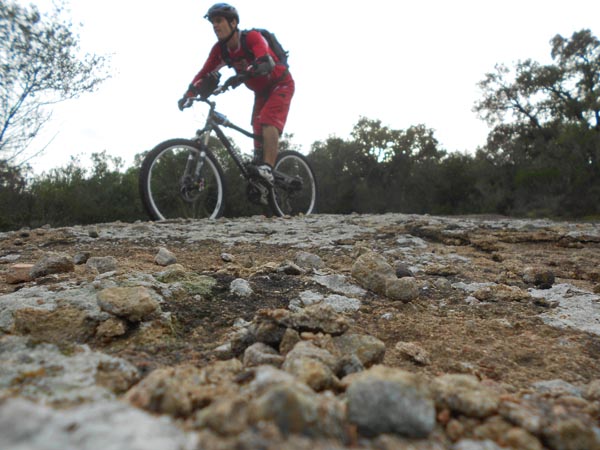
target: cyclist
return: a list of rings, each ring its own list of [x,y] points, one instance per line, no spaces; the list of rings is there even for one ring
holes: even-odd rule
[[[193,79],[183,98],[178,102],[181,111],[186,104],[186,98],[198,95],[208,96],[216,86],[215,79],[218,83],[218,70],[227,65],[233,67],[237,74],[246,73],[250,76],[243,83],[255,93],[254,103],[251,122],[254,133],[263,137],[262,144],[255,140],[255,155],[262,155],[262,160],[256,161],[256,173],[269,185],[273,184],[272,170],[278,154],[279,138],[284,128],[295,88],[295,84],[286,64],[282,63],[259,31],[253,30],[246,32],[246,47],[254,59],[244,50],[241,40],[241,33],[239,29],[239,15],[234,7],[226,3],[217,3],[210,8],[204,17],[211,22],[218,41],[212,48],[203,66]]]

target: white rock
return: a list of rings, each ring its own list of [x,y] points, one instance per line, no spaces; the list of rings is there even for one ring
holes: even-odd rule
[[[241,297],[248,297],[252,295],[253,291],[248,281],[243,279],[239,278],[232,281],[230,285],[230,292]]]

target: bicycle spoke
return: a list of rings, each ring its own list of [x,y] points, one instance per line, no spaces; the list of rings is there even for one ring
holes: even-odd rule
[[[146,208],[155,219],[185,218],[216,218],[222,213],[223,205],[224,189],[220,167],[213,160],[207,151],[200,151],[195,143],[188,141],[183,143],[168,142],[158,146],[149,156],[149,160],[142,169],[142,176],[141,187]]]

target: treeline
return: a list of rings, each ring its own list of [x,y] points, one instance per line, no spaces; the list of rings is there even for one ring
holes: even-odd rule
[[[391,212],[445,214],[499,214],[515,216],[596,219],[600,216],[600,41],[587,30],[582,30],[567,38],[557,35],[551,41],[552,64],[545,65],[529,60],[518,62],[512,69],[500,64],[480,82],[482,98],[473,109],[492,129],[485,143],[472,154],[449,152],[438,143],[432,130],[421,124],[400,130],[384,126],[378,120],[360,118],[349,139],[333,138],[314,143],[307,156],[316,172],[320,194],[318,211],[322,213],[380,213]],[[75,159],[68,165],[29,180],[24,169],[0,162],[0,230],[10,230],[25,226],[86,224],[119,220],[124,221],[147,220],[139,199],[138,172],[142,155],[138,155],[133,166],[124,170],[122,160],[102,154],[94,154],[92,167],[86,169]],[[226,215],[231,217],[256,213],[245,200],[243,181],[229,163],[225,169],[229,185]],[[282,143],[282,148],[294,148],[290,139]]]
[[[320,208],[322,212],[342,213],[359,212],[379,213],[390,212],[443,214],[497,214],[526,217],[600,218],[600,131],[574,125],[556,128],[550,127],[542,129],[539,135],[530,133],[510,138],[511,152],[497,149],[497,140],[507,137],[498,135],[506,130],[499,130],[491,135],[488,145],[474,154],[448,153],[440,148],[433,131],[419,125],[405,130],[394,130],[381,126],[380,122],[363,119],[355,127],[353,140],[330,139],[323,143],[315,144],[309,156],[316,170],[322,193]]]
[[[545,142],[533,140],[530,145],[543,145],[544,150],[535,157],[524,158],[517,165],[512,159],[483,148],[474,155],[444,152],[434,137],[434,131],[418,125],[405,130],[395,130],[382,126],[379,121],[364,118],[358,122],[350,139],[331,138],[314,144],[308,156],[317,176],[320,196],[317,212],[339,214],[392,212],[442,214],[496,214],[533,217],[596,218],[600,216],[600,170],[597,157],[600,146],[600,133],[568,130]],[[120,221],[148,220],[141,204],[138,189],[139,156],[135,165],[124,170],[119,159],[102,153],[92,155],[92,168],[84,168],[80,161],[74,159],[68,165],[27,181],[13,172],[12,182],[0,191],[0,230],[8,230],[45,225],[60,226]],[[246,201],[243,180],[232,164],[226,166],[228,191],[226,215],[230,217],[256,214],[258,210]],[[596,162],[589,160],[591,147],[595,148]]]
[[[47,173],[30,179],[17,169],[0,166],[0,176],[4,182],[0,194],[0,230],[4,231],[27,227],[33,228],[48,224],[55,227],[79,224],[87,224],[118,221],[130,222],[144,218],[137,187],[138,169],[134,167],[124,170],[120,159],[101,153],[92,155],[92,168],[86,168],[79,159],[72,158],[71,162],[64,167],[52,169]]]

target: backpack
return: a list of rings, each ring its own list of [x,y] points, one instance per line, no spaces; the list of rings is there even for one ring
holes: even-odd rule
[[[279,60],[278,64],[283,64],[287,68],[289,67],[287,59],[288,59],[289,52],[284,49],[273,33],[265,29],[254,28],[250,30],[243,30],[240,32],[241,46],[244,52],[247,56],[249,60],[254,60],[255,57],[247,45],[246,36],[249,31],[256,31],[260,32],[267,42],[268,45],[275,54]],[[231,68],[233,63],[228,50],[226,44],[221,44],[221,49],[222,57],[226,64]]]

